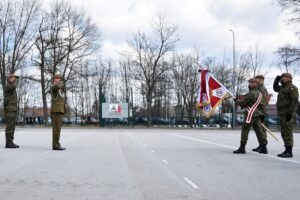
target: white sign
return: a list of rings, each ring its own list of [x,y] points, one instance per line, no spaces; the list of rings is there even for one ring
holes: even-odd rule
[[[128,103],[102,103],[102,118],[128,118]]]

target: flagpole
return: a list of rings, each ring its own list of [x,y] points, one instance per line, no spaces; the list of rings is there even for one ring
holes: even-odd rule
[[[233,93],[235,93],[236,81],[236,72],[235,57],[235,34],[233,30],[232,29],[228,30],[231,31],[233,36]],[[232,123],[232,128],[235,128],[235,118],[236,112],[235,107],[235,103],[236,102],[232,101],[233,111],[232,116],[233,114]]]

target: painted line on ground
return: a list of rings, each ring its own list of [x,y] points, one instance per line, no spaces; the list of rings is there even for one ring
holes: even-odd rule
[[[203,143],[217,146],[226,148],[231,149],[236,149],[236,147],[231,146],[218,143],[217,143],[210,141],[196,138],[187,136],[180,135],[176,134],[175,136],[183,138],[189,140],[197,141]],[[268,154],[261,154],[254,152],[248,152],[246,153],[250,153],[254,154],[268,157],[282,161],[298,164],[300,164],[300,162],[299,161],[283,158],[282,158]]]
[[[183,179],[191,186],[196,189],[198,189],[198,186],[190,180],[188,178],[184,177]]]
[[[283,158],[275,156],[268,154],[261,154],[259,155],[264,156],[276,159],[282,161],[289,162],[293,163],[300,164],[300,162],[295,160],[291,160],[290,158]]]
[[[149,150],[153,153],[154,153],[156,152],[152,149]]]
[[[161,159],[161,161],[165,163],[166,165],[170,164],[164,159]]]
[[[179,135],[175,135],[175,136],[184,138],[189,140],[198,141],[204,143],[213,145],[222,147],[230,149],[235,149],[237,148],[232,146],[226,145],[225,145],[213,142],[206,140],[196,138],[187,136]]]

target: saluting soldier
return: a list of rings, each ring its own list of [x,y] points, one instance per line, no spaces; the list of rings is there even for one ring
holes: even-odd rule
[[[262,94],[262,101],[261,99],[262,111],[263,115],[261,117],[261,122],[264,123],[266,122],[267,116],[267,108],[268,102],[267,98],[268,96],[268,92],[265,86],[264,85],[264,76],[262,75],[258,75],[254,77],[258,80],[259,84],[258,85],[258,89]],[[257,137],[259,145],[257,148],[252,149],[252,150],[259,153],[262,146],[262,144],[260,144],[266,140],[267,142],[267,136],[266,131],[263,127],[262,130],[263,135],[259,136],[258,134],[261,132],[255,132]],[[260,141],[261,138],[264,138],[263,141]]]
[[[263,135],[261,123],[261,119],[263,115],[262,110],[262,105],[261,98],[262,100],[262,95],[258,89],[258,85],[259,83],[257,79],[256,78],[252,78],[248,81],[249,83],[249,91],[242,99],[238,100],[239,105],[243,108],[246,108],[244,115],[244,122],[242,127],[241,136],[240,146],[237,150],[233,151],[233,153],[238,154],[246,154],[245,147],[247,143],[248,137],[251,127],[252,126],[255,132],[256,132],[260,142],[261,146],[259,153],[267,154],[267,141],[265,137],[262,137]]]
[[[18,87],[19,81],[19,77],[14,74],[9,74],[7,78],[7,83],[4,88],[4,108],[5,116],[6,128],[5,132],[6,138],[6,143],[5,148],[19,148],[19,146],[15,144],[14,145],[13,139],[14,141],[14,135],[16,122],[17,112],[18,111],[17,102],[18,102],[16,88]]]
[[[66,150],[61,145],[59,141],[60,139],[60,135],[63,118],[63,117],[65,113],[65,105],[64,80],[63,82],[62,77],[59,73],[54,76],[53,83],[51,88],[52,104],[51,108],[52,120],[52,146],[53,150]]]
[[[297,104],[299,95],[298,92],[298,88],[292,84],[292,75],[289,73],[284,73],[280,76],[277,76],[274,82],[273,86],[274,92],[278,92],[277,103],[276,101],[277,110],[279,118],[281,130],[281,135],[284,142],[285,147],[285,151],[282,153],[276,156],[286,158],[293,157],[292,148],[294,144],[293,137],[293,130],[295,121]],[[281,85],[278,85],[280,81]]]

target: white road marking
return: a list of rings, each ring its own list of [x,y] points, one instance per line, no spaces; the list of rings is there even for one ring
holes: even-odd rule
[[[279,160],[293,163],[300,164],[300,162],[298,161],[293,160],[285,158],[283,158],[271,155],[267,154],[261,154],[259,155],[265,156]]]
[[[201,142],[207,144],[209,144],[222,147],[230,149],[236,149],[236,147],[231,146],[213,142],[206,140],[196,138],[187,136],[179,135],[178,134],[176,135],[175,136],[190,140]],[[299,161],[283,158],[282,158],[275,156],[267,154],[259,154],[252,152],[248,152],[246,153],[251,153],[263,156],[265,156],[282,161],[289,162],[293,163],[300,164],[300,162]]]
[[[153,153],[155,153],[155,151],[151,149],[149,150]]]
[[[194,188],[197,189],[198,189],[198,186],[190,180],[188,178],[184,177],[183,179],[190,185]]]
[[[174,135],[176,136],[184,138],[190,140],[198,141],[204,143],[213,145],[227,148],[231,149],[235,149],[237,148],[232,146],[226,145],[225,145],[209,141],[196,138],[186,136],[178,135]]]
[[[168,164],[168,162],[166,160],[162,159],[161,158],[162,162],[164,162],[167,166]]]

